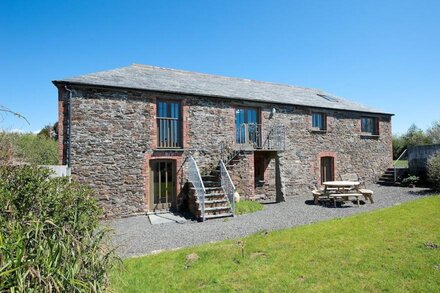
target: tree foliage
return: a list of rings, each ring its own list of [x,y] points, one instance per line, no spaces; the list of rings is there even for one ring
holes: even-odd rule
[[[431,127],[427,129],[427,135],[434,144],[440,144],[440,120],[433,122]]]
[[[425,132],[414,124],[411,125],[407,131],[407,132],[402,135],[393,135],[393,158],[397,159],[408,146],[419,145],[423,145],[435,143],[438,141],[440,142],[439,137],[436,138],[436,135],[439,135],[440,129],[440,122],[435,122],[437,123],[433,123],[433,126]]]
[[[56,141],[50,138],[47,138],[43,135],[38,135],[30,133],[12,133],[0,132],[0,151],[13,157],[12,158],[4,156],[1,163],[6,164],[9,163],[3,161],[12,161],[40,165],[54,165],[58,164],[58,145]]]

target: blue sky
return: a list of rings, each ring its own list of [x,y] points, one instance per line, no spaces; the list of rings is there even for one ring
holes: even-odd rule
[[[396,114],[393,118],[393,133],[403,133],[413,122],[425,130],[433,121],[440,119],[440,1],[237,1],[58,1],[16,1],[0,0],[0,104],[19,112],[28,118],[30,125],[9,115],[1,115],[0,128],[35,131],[57,120],[57,92],[51,80],[124,66],[137,63],[310,87],[319,88],[343,97]]]

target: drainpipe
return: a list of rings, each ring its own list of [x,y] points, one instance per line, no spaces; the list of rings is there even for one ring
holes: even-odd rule
[[[68,140],[67,159],[67,164],[70,169],[71,165],[71,138],[72,118],[72,92],[65,84],[65,90],[69,92],[68,105]]]

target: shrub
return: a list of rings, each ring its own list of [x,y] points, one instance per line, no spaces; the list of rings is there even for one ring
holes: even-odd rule
[[[419,182],[420,178],[418,176],[412,175],[409,174],[408,177],[404,178],[402,181],[402,186],[411,186],[413,187]]]
[[[15,292],[30,291],[62,292],[103,291],[107,285],[107,273],[112,265],[115,258],[112,250],[105,246],[104,242],[107,232],[99,227],[99,218],[101,211],[92,195],[91,190],[77,183],[69,183],[67,178],[60,178],[50,179],[48,170],[30,166],[16,167],[10,167],[2,166],[0,170],[0,235],[0,292],[7,291]]]
[[[433,188],[437,190],[440,190],[440,153],[437,153],[437,154],[430,157],[427,162],[427,168],[428,178],[431,183]]]
[[[53,165],[58,164],[58,146],[57,141],[42,135],[37,135],[30,133],[14,133],[0,132],[0,164],[9,164],[12,162],[21,162],[39,165]]]

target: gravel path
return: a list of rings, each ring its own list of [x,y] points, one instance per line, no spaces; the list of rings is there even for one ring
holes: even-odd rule
[[[194,221],[188,221],[182,224],[173,223],[157,225],[151,225],[146,216],[139,216],[104,222],[114,229],[114,235],[112,239],[118,248],[118,253],[123,257],[130,257],[142,255],[164,250],[191,246],[199,244],[237,238],[242,237],[263,230],[277,230],[316,222],[328,219],[343,217],[358,213],[382,208],[417,199],[431,194],[427,189],[417,188],[385,187],[374,185],[368,187],[374,191],[375,204],[365,203],[358,208],[349,202],[340,207],[334,208],[333,205],[325,206],[313,205],[311,196],[289,197],[286,202],[275,204],[266,204],[263,211],[231,218],[211,220],[201,223]]]

